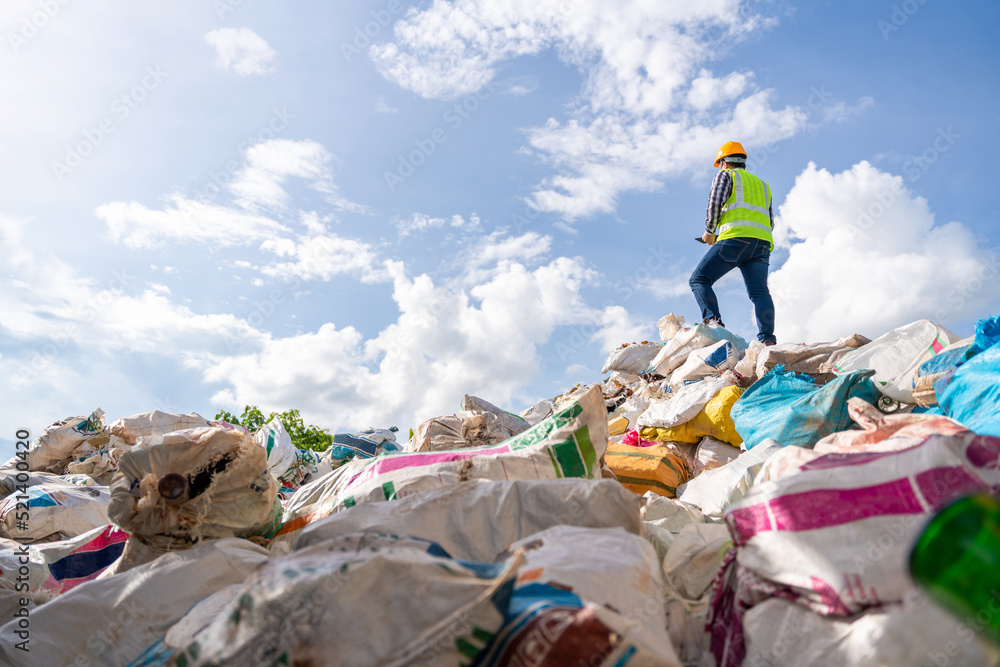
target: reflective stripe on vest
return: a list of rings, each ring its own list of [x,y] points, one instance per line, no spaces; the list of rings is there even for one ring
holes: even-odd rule
[[[717,230],[718,240],[747,237],[768,240],[773,251],[772,227],[769,212],[771,201],[771,193],[769,185],[757,177],[742,169],[730,169],[732,181],[732,193],[723,206],[721,219]]]

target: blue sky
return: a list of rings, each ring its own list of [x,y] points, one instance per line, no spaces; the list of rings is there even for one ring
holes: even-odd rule
[[[931,317],[963,337],[998,304],[997,232],[984,163],[1000,145],[997,60],[991,37],[1000,15],[997,3],[712,1],[701,3],[579,0],[296,3],[232,1],[11,1],[0,12],[2,103],[0,107],[0,369],[4,378],[1,447],[11,451],[14,431],[103,408],[109,420],[155,409],[204,414],[256,404],[267,410],[302,409],[307,420],[335,431],[396,425],[403,431],[430,417],[455,411],[465,392],[517,411],[580,382],[595,381],[607,352],[622,342],[656,338],[655,320],[669,312],[699,317],[686,280],[704,250],[692,240],[701,233],[715,150],[730,138],[748,146],[752,170],[773,185],[778,220],[771,274],[780,341],[821,341],[857,332],[873,337],[918,318]],[[752,313],[737,275],[718,285],[728,328],[752,337]]]

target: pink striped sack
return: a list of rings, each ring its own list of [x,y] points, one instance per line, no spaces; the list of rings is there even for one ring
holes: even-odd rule
[[[923,442],[932,435],[949,435],[971,434],[970,430],[946,416],[908,413],[886,415],[860,397],[848,398],[848,410],[851,418],[863,430],[847,430],[831,434],[819,440],[813,448],[787,447],[767,460],[755,481],[759,483],[780,478],[799,471],[802,465],[820,456],[833,453],[884,452],[908,449]]]
[[[12,617],[3,615],[14,613],[14,608],[9,606],[21,598],[30,598],[37,606],[81,584],[95,579],[122,554],[128,533],[112,525],[107,525],[66,540],[33,544],[19,544],[13,541],[0,540],[3,547],[0,551],[0,622],[7,622]],[[8,597],[8,607],[3,604],[3,597]],[[26,576],[23,567],[28,567]]]
[[[496,445],[435,452],[398,452],[350,462],[299,489],[286,503],[282,526],[276,536],[279,541],[290,541],[305,526],[334,512],[342,511],[366,502],[393,501],[423,490],[447,487],[474,480],[511,481],[537,479],[574,478],[597,479],[601,477],[600,461],[608,445],[607,410],[599,387],[594,385],[574,402],[562,406],[551,416],[527,430]]]
[[[35,545],[48,567],[49,575],[42,588],[58,593],[66,592],[85,582],[95,579],[121,555],[129,534],[116,526],[108,525],[66,541]]]
[[[734,543],[715,584],[710,621],[713,651],[720,667],[735,667],[745,658],[742,618],[748,608],[771,597],[787,598],[823,615],[846,616],[886,603],[899,601],[908,586],[906,561],[911,544],[931,514],[955,497],[1000,486],[1000,438],[967,433],[956,435],[933,435],[914,447],[899,451],[826,454],[804,464],[797,473],[753,487],[744,499],[729,508],[724,516]]]

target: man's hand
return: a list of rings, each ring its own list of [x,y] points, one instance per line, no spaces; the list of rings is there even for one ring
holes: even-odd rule
[[[708,234],[707,232],[702,235],[702,239],[705,243],[709,245],[713,245],[716,241],[717,237],[716,235]]]

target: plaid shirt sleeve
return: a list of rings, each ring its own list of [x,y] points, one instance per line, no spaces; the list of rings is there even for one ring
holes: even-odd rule
[[[732,180],[731,176],[726,169],[722,169],[716,175],[713,180],[707,211],[705,227],[708,234],[715,235],[718,224],[722,215],[722,207],[732,194]]]

